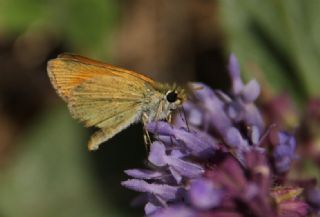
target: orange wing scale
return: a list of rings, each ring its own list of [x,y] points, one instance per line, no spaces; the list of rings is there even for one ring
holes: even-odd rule
[[[90,79],[97,76],[102,75],[118,76],[126,79],[131,78],[129,79],[135,78],[140,79],[148,83],[153,86],[155,85],[155,82],[150,78],[132,71],[121,68],[114,66],[101,62],[77,55],[67,54],[61,54],[55,59],[49,61],[47,69],[50,79],[54,87],[62,98],[66,101],[68,101],[70,96],[71,91],[77,86]]]

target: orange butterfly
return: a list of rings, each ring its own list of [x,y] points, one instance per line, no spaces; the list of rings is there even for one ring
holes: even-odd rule
[[[150,122],[170,118],[171,112],[179,107],[186,98],[185,90],[175,85],[173,85],[159,83],[141,74],[80,56],[67,54],[63,54],[54,59],[49,61],[47,68],[48,74],[52,84],[57,92],[68,105],[70,111],[73,117],[84,123],[87,127],[94,126],[101,129],[93,134],[88,144],[89,150],[96,150],[102,142],[106,141],[133,123],[140,121],[145,125]],[[147,138],[150,140],[149,136],[145,130]]]

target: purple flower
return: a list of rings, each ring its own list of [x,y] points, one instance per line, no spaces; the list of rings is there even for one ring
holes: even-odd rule
[[[159,201],[168,201],[176,199],[179,188],[174,186],[171,186],[163,184],[152,184],[148,183],[145,181],[137,179],[132,179],[122,182],[122,185],[133,190],[135,190],[139,192],[150,193],[157,197],[158,197]]]
[[[182,159],[173,154],[166,154],[166,149],[164,144],[160,142],[157,141],[151,144],[151,148],[148,159],[150,163],[158,167],[167,167],[171,172],[178,184],[180,182],[182,177],[193,178],[201,176],[204,172],[204,170],[201,166],[194,163],[189,162]]]
[[[277,138],[274,139],[276,144],[273,152],[274,164],[275,169],[277,173],[282,174],[280,173],[285,173],[289,171],[292,161],[297,158],[296,154],[295,153],[296,145],[296,141],[294,137],[290,134],[286,132],[278,132],[277,134]]]
[[[193,92],[192,100],[184,103],[185,117],[175,116],[173,124],[162,121],[150,123],[147,127],[148,131],[156,135],[157,140],[151,144],[148,158],[150,169],[134,169],[126,170],[125,173],[133,178],[123,182],[122,185],[143,194],[136,200],[145,205],[145,216],[160,217],[182,216],[199,217],[240,217],[244,216],[261,217],[285,217],[306,216],[309,208],[308,204],[299,197],[302,192],[300,187],[290,185],[284,181],[278,182],[284,173],[288,172],[292,162],[296,157],[295,153],[296,141],[292,135],[283,131],[276,131],[271,136],[270,132],[272,127],[266,125],[258,108],[254,103],[260,93],[260,87],[256,80],[249,81],[246,85],[241,79],[239,65],[234,55],[230,56],[229,73],[232,80],[232,85],[230,93],[225,93],[219,90],[214,90],[201,83],[191,83],[190,87],[202,87]]]
[[[316,214],[320,215],[320,189],[318,188],[311,188],[313,189],[308,189],[305,194],[306,194],[306,199],[309,205],[311,206],[315,213],[318,213]]]
[[[188,197],[192,206],[202,210],[207,210],[216,207],[221,204],[223,194],[223,190],[222,189],[215,186],[214,183],[206,179],[200,179],[202,178],[195,180],[190,184],[190,188],[188,192]]]
[[[195,211],[190,208],[189,208],[185,206],[174,206],[164,209],[158,210],[151,215],[153,217],[195,217],[196,215]]]
[[[164,140],[167,136],[167,142],[169,146],[172,139],[178,144],[178,146],[175,148],[183,150],[186,154],[190,155],[203,157],[212,155],[215,151],[219,149],[219,144],[215,139],[205,132],[197,130],[198,129],[193,129],[189,131],[185,128],[182,127],[178,128],[173,127],[169,124],[165,122],[160,121],[158,122],[154,122],[149,124],[147,128],[149,131],[155,134],[160,134]],[[181,145],[180,148],[179,144]]]
[[[218,186],[223,186],[225,192],[228,196],[227,201],[225,206],[231,209],[237,209],[240,203],[246,206],[246,210],[242,210],[243,215],[248,215],[247,212],[252,214],[252,216],[275,216],[275,209],[270,203],[271,198],[269,194],[271,174],[265,159],[264,155],[255,151],[247,152],[245,158],[248,164],[245,170],[242,167],[231,155],[221,166],[208,172],[208,177]]]
[[[233,54],[230,55],[228,70],[232,81],[232,92],[235,94],[239,94],[242,90],[244,85],[240,76],[240,69],[236,56]]]

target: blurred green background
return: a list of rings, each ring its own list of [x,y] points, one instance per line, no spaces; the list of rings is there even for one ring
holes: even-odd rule
[[[145,153],[140,125],[131,127],[106,143],[95,153],[87,151],[86,143],[92,131],[87,130],[76,121],[71,119],[66,106],[53,90],[46,73],[46,61],[63,52],[76,53],[147,74],[157,80],[170,82],[174,81],[182,83],[191,80],[202,81],[216,88],[228,88],[228,78],[226,74],[226,66],[228,55],[232,52],[238,56],[245,79],[255,77],[262,83],[263,95],[267,98],[283,93],[291,95],[296,108],[302,110],[310,100],[318,98],[320,94],[319,70],[320,66],[320,1],[276,0],[261,1],[249,0],[199,0],[177,1],[163,0],[154,1],[146,0],[55,0],[0,0],[0,203],[0,216],[9,217],[35,216],[77,216],[81,217],[120,216],[143,216],[142,208],[131,208],[130,202],[136,194],[121,187],[120,182],[127,179],[122,170],[144,165]]]

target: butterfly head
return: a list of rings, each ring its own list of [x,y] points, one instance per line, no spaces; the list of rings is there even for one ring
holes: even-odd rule
[[[171,87],[165,94],[165,99],[168,104],[168,106],[170,110],[174,110],[178,108],[178,107],[182,105],[182,104],[186,99],[186,94],[184,90],[184,89],[181,88],[174,85],[172,89]]]

